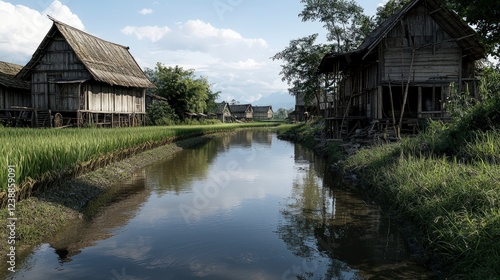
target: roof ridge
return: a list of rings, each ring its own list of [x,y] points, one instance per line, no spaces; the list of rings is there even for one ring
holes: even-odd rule
[[[92,37],[100,41],[101,41],[118,46],[126,49],[129,50],[130,48],[131,47],[119,44],[106,40],[103,39],[87,32],[79,29],[63,22],[58,20],[53,17],[49,15],[47,15],[48,18],[53,21],[54,24],[63,26],[84,34],[88,36]]]

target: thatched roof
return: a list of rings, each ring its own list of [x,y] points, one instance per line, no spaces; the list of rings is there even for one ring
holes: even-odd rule
[[[129,87],[150,88],[154,86],[147,78],[142,70],[130,53],[128,47],[106,41],[77,29],[51,18],[53,21],[53,25],[28,63],[21,71],[18,76],[24,79],[29,79],[31,73],[44,54],[56,34],[61,34],[73,50],[78,58],[84,65],[91,75],[96,81],[103,82],[108,84]]]
[[[229,107],[232,113],[245,113],[253,106],[250,104],[243,104],[241,105],[229,105]]]
[[[220,102],[222,103],[217,103],[217,109],[216,113],[219,114],[223,114],[226,108],[228,108],[230,112],[231,111],[229,107],[229,104],[225,102]]]
[[[464,51],[464,55],[468,56],[475,60],[483,58],[485,51],[476,32],[468,25],[454,12],[445,7],[440,0],[413,0],[408,3],[400,10],[382,23],[369,34],[361,45],[354,51],[343,53],[331,53],[324,56],[319,68],[319,73],[330,72],[329,64],[332,60],[342,62],[347,64],[354,60],[362,60],[374,50],[378,45],[397,24],[415,7],[419,4],[425,5],[431,17],[445,30]]]
[[[15,77],[22,68],[22,66],[20,65],[4,62],[0,61],[0,85],[5,87],[12,88],[22,89],[26,90],[30,90],[30,83],[26,81],[16,78]]]
[[[253,109],[254,113],[267,113],[270,111],[268,110],[272,110],[272,106],[253,106]]]

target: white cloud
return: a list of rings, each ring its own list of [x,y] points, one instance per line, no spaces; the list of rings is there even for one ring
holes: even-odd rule
[[[50,15],[58,20],[80,29],[84,29],[84,25],[78,17],[66,6],[59,1],[55,0],[44,11],[40,12],[34,9],[21,5],[12,5],[10,2],[0,1],[0,17],[3,21],[0,25],[0,60],[22,64],[26,62],[35,51],[37,47],[48,31],[52,23],[46,16]]]
[[[170,28],[166,26],[162,27],[156,26],[127,26],[121,30],[122,33],[128,35],[132,35],[136,36],[139,40],[146,38],[150,40],[154,43],[160,40],[167,34],[172,31],[171,30]]]
[[[260,68],[265,66],[266,64],[262,62],[258,62],[255,60],[250,58],[244,61],[239,61],[235,63],[229,63],[228,66],[232,68],[239,69],[260,69]]]
[[[171,32],[151,47],[150,52],[144,52],[137,58],[140,63],[151,68],[158,62],[171,66],[178,65],[186,69],[195,69],[197,75],[206,76],[213,86],[213,91],[221,91],[220,100],[229,101],[235,99],[244,103],[251,103],[261,98],[265,98],[272,94],[286,92],[287,87],[280,79],[279,73],[280,69],[280,62],[268,59],[275,54],[275,50],[271,49],[265,40],[260,38],[249,38],[232,29],[220,28],[200,20],[190,20],[188,21],[175,23]]]
[[[143,9],[138,11],[140,14],[145,15],[151,14],[154,12],[152,11],[154,10],[145,8]]]
[[[254,46],[259,47],[264,47],[264,48],[268,46],[265,40],[260,38],[256,39],[251,39],[245,38],[239,33],[233,30],[229,29],[222,29],[216,28],[209,23],[206,23],[200,20],[190,20],[180,26],[180,29],[183,34],[187,36],[202,39],[214,39],[218,40],[219,44],[238,43],[244,43],[252,47]]]

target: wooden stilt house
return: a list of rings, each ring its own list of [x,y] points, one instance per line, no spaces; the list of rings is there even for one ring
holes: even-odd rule
[[[233,118],[237,120],[246,120],[248,121],[253,120],[253,113],[254,115],[253,106],[250,104],[241,104],[235,105],[237,104],[233,105],[229,105],[229,108],[231,112]]]
[[[273,106],[253,106],[253,116],[254,120],[269,120],[273,118],[274,114],[272,107]]]
[[[462,21],[454,12],[449,10],[438,0],[412,0],[399,11],[376,28],[355,51],[344,53],[330,53],[324,57],[319,68],[320,73],[328,76],[329,84],[325,85],[326,91],[333,96],[333,103],[327,114],[326,123],[326,134],[334,138],[344,138],[357,129],[375,122],[393,128],[396,133],[402,128],[413,128],[420,119],[430,118],[435,119],[449,118],[446,102],[453,91],[459,93],[466,90],[472,95],[476,95],[476,83],[475,62],[484,57],[484,50],[475,31]]]
[[[232,116],[232,114],[230,108],[229,103],[223,102],[217,104],[217,109],[216,113],[217,119],[219,119],[222,123],[231,122]]]
[[[154,86],[147,78],[126,47],[103,40],[51,18],[53,25],[28,63],[19,73],[16,77],[31,82],[32,105],[34,114],[34,125],[40,127],[74,125],[81,126],[85,125],[106,126],[112,127],[141,125],[145,117],[146,89]]]
[[[29,125],[31,121],[31,104],[30,83],[20,79],[14,78],[23,67],[19,65],[0,61],[0,120],[4,125],[20,126]]]

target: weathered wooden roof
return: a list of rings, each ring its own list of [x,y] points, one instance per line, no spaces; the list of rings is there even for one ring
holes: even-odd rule
[[[15,77],[19,72],[22,68],[22,66],[20,65],[4,62],[0,61],[0,85],[5,86],[3,87],[22,89],[26,90],[30,90],[30,83],[21,79],[15,78]]]
[[[336,61],[348,63],[354,60],[363,59],[375,49],[378,45],[397,24],[418,4],[425,5],[430,15],[453,39],[464,51],[464,55],[470,56],[473,60],[484,58],[485,50],[481,43],[478,34],[454,12],[444,6],[440,0],[412,0],[396,13],[391,16],[377,27],[367,36],[362,44],[354,51],[343,53],[330,53],[324,56],[319,68],[319,73],[330,72],[329,61]]]
[[[240,105],[229,105],[229,107],[232,113],[246,113],[248,109],[252,108],[252,105],[250,104],[242,104]]]
[[[269,110],[272,110],[272,106],[253,106],[253,109],[254,113],[268,113]]]
[[[219,114],[223,114],[226,107],[231,111],[229,107],[229,104],[225,102],[220,102],[222,103],[217,103],[218,107],[216,113]]]
[[[85,66],[95,80],[109,84],[128,87],[149,88],[155,87],[148,79],[129,51],[128,47],[106,41],[70,26],[51,18],[53,25],[28,63],[17,76],[25,79],[29,79],[31,73],[37,64],[42,58],[57,32],[62,35],[73,50],[78,58]]]

